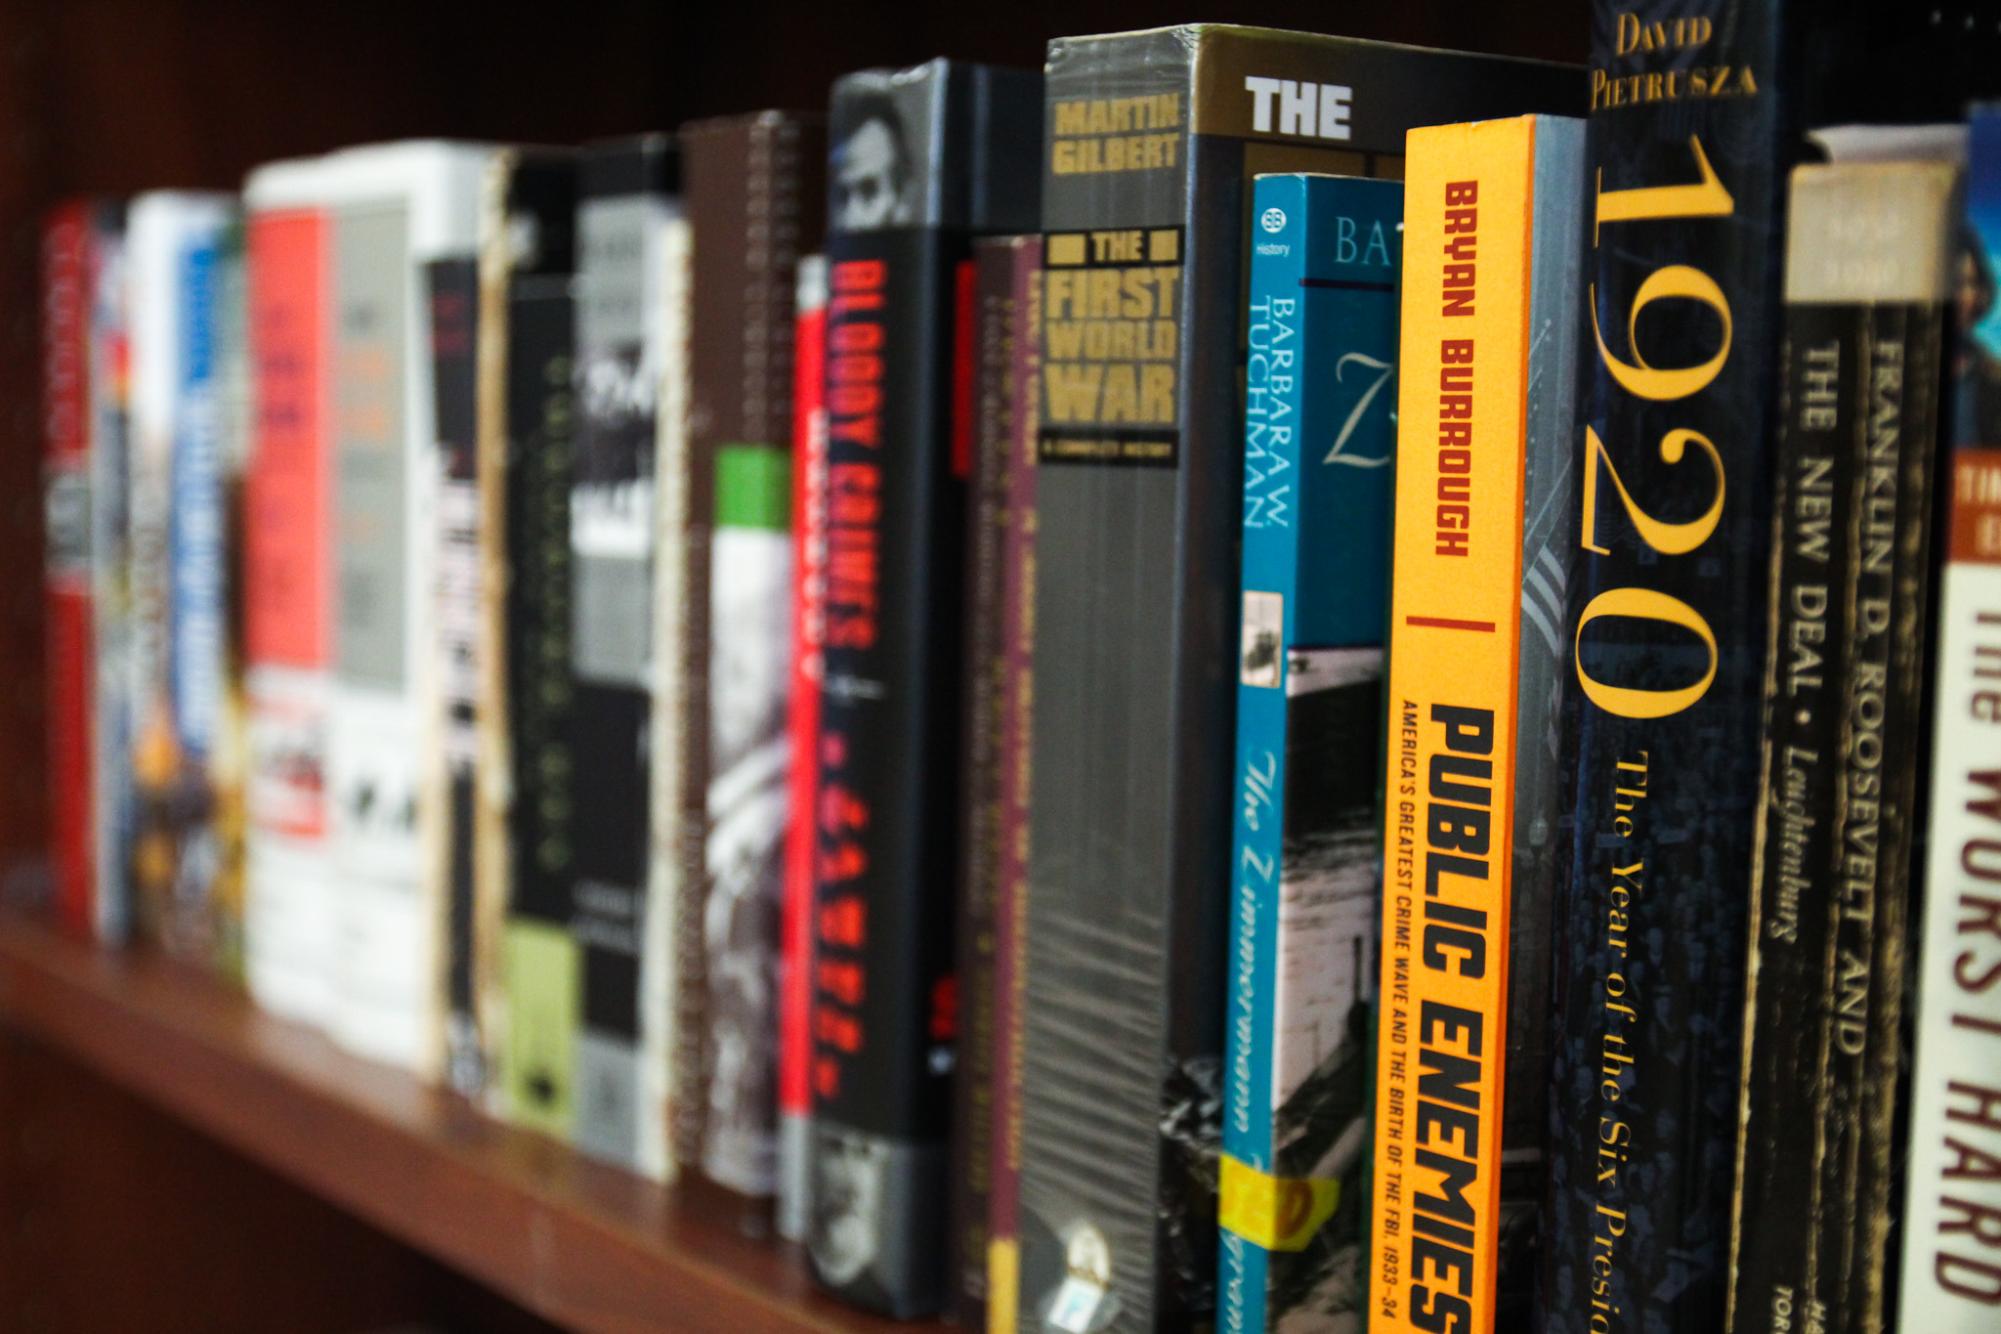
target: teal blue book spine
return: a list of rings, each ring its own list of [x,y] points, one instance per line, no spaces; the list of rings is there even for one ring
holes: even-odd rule
[[[1233,912],[1225,1054],[1219,1324],[1223,1331],[1356,1328],[1365,1316],[1374,983],[1381,862],[1376,807],[1392,483],[1401,183],[1291,173],[1258,177],[1254,190],[1244,438],[1242,628],[1237,707]]]

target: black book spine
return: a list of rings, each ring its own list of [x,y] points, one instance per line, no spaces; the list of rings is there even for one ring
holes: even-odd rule
[[[1829,968],[1822,1010],[1827,1019],[1821,1043],[1826,1083],[1819,1127],[1820,1202],[1813,1215],[1830,1331],[1858,1333],[1883,1329],[1895,1224],[1890,1201],[1901,1192],[1899,1109],[1908,1043],[1904,1020],[1911,876],[1922,823],[1926,746],[1925,710],[1934,461],[1942,369],[1942,308],[1913,303],[1874,306],[1865,327],[1867,413],[1854,435],[1847,587],[1841,623],[1850,656],[1841,682],[1835,846],[1832,851]]]
[[[1602,1326],[1707,1334],[1722,1322],[1738,1108],[1751,850],[1757,821],[1779,332],[1779,238],[1787,136],[1784,0],[1599,0],[1594,5],[1588,159],[1592,345],[1585,355],[1576,572],[1565,592],[1573,690],[1565,702],[1572,862],[1556,888],[1550,1178],[1545,1208],[1542,1319],[1552,1331]]]
[[[1010,137],[1032,143],[1040,89],[1032,78],[939,61],[898,75],[863,73],[837,83],[832,104],[826,373],[828,426],[826,618],[819,787],[813,1019],[814,1179],[809,1248],[819,1280],[861,1305],[903,1318],[939,1310],[945,1293],[947,1138],[958,1007],[953,966],[958,795],[965,485],[972,461],[969,435],[954,431],[956,297],[974,232],[1005,224],[981,208],[996,147]]]
[[[576,688],[570,665],[572,625],[570,514],[575,422],[573,379],[574,306],[568,273],[515,276],[508,289],[507,397],[505,699],[511,797],[507,810],[509,1005],[505,1063],[508,1105],[516,1119],[567,1136],[574,1127],[576,1017],[581,986],[581,941],[573,932],[578,782],[572,733]]]
[[[1733,1329],[1746,1333],[1768,1327],[1773,1304],[1807,1310],[1808,1228],[1756,1226],[1756,1219],[1808,1217],[1814,1179],[1814,1137],[1801,1131],[1817,1116],[1820,1047],[1803,1037],[1803,1023],[1820,1012],[1829,930],[1827,869],[1834,844],[1832,817],[1838,770],[1837,699],[1844,657],[1841,606],[1861,390],[1866,359],[1866,313],[1851,306],[1797,303],[1787,305],[1771,584],[1763,767],[1754,853],[1751,986],[1747,1002],[1731,1309]]]
[[[475,792],[479,545],[476,324],[479,299],[478,259],[465,255],[426,264],[435,422],[440,480],[437,501],[437,612],[440,724],[439,829],[433,864],[447,912],[445,1073],[452,1088],[469,1097],[480,1097],[486,1084],[485,1046],[479,1024],[476,963],[474,846]]]

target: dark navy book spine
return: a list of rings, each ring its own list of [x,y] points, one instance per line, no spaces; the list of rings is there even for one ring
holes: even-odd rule
[[[1711,1331],[1722,1321],[1738,1101],[1746,928],[1759,777],[1780,320],[1778,280],[1786,141],[1782,0],[1602,1],[1594,5],[1586,211],[1591,283],[1584,368],[1576,565],[1567,593],[1571,691],[1566,705],[1571,861],[1556,900],[1550,1178],[1545,1214],[1541,1322],[1551,1330]]]

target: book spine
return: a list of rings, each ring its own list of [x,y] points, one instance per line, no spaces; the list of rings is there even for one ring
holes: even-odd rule
[[[571,499],[578,414],[575,387],[575,307],[569,273],[512,277],[507,292],[505,512],[506,540],[505,623],[509,878],[503,968],[507,998],[503,1102],[513,1120],[567,1140],[575,1133],[587,938],[579,929],[573,881],[578,858],[576,826],[580,788],[574,733],[577,689],[571,666],[573,618]]]
[[[957,1323],[976,1330],[986,1321],[995,1078],[996,924],[1000,805],[1007,780],[1000,766],[1000,734],[1006,695],[1002,593],[1008,471],[1013,447],[1011,376],[1014,370],[1012,252],[1006,239],[976,242],[973,263],[960,272],[971,279],[970,301],[962,289],[959,315],[974,328],[960,330],[961,364],[969,370],[964,421],[972,433],[967,523],[963,695],[961,709],[957,954],[960,1041],[954,1071],[951,1139],[949,1269],[951,1276],[950,1311]]]
[[[245,638],[245,484],[250,438],[246,228],[242,214],[234,213],[218,244],[215,353],[221,482],[223,664],[222,701],[208,767],[215,803],[216,858],[212,886],[216,964],[226,978],[240,986],[245,982],[245,923],[248,743]]]
[[[643,1164],[642,1117],[657,1116],[657,1105],[642,1110],[647,1085],[667,1071],[646,1075],[644,1042],[658,1040],[643,1017],[642,944],[661,924],[648,916],[649,749],[652,639],[657,440],[668,356],[667,245],[680,213],[672,196],[660,190],[634,190],[621,178],[594,189],[593,170],[613,177],[622,162],[637,158],[636,176],[658,151],[646,146],[610,146],[586,155],[578,224],[579,288],[576,315],[577,436],[572,475],[572,755],[594,757],[577,775],[574,834],[575,929],[583,946],[583,1016],[574,1051],[575,1136],[586,1153],[637,1168]]]
[[[796,299],[793,501],[793,562],[791,674],[787,727],[790,747],[780,974],[778,1232],[789,1240],[804,1240],[808,1230],[811,1174],[811,1051],[813,903],[819,758],[820,693],[823,669],[826,532],[827,427],[824,372],[826,301],[825,257],[803,257],[798,267]]]
[[[659,941],[667,1029],[664,1099],[661,1106],[672,1165],[700,1165],[704,1134],[707,1087],[703,1069],[708,1022],[703,890],[707,882],[707,866],[698,849],[706,828],[707,677],[709,660],[709,567],[715,460],[712,442],[694,439],[696,278],[692,261],[694,214],[692,198],[688,216],[670,222],[664,255],[665,351],[655,474],[655,532],[653,540],[651,753],[649,757],[650,827],[648,933]],[[654,1075],[649,1057],[641,1075]]]
[[[710,1179],[745,1195],[769,1196],[775,1184],[776,929],[780,902],[788,743],[786,731],[791,563],[790,444],[721,444],[714,453],[715,489],[711,592],[708,817],[708,903],[701,926],[708,1000],[704,1045],[710,1052],[701,1168]]]
[[[1993,1328],[2001,1302],[2001,969],[2001,768],[1995,764],[2001,719],[1993,684],[2001,654],[2001,364],[1986,324],[2001,233],[1994,220],[2001,197],[2001,119],[1983,108],[1972,115],[1961,245],[1955,264],[1961,317],[1952,370],[1951,448],[1939,472],[1943,558],[1938,581],[1928,812],[1922,907],[1915,933],[1913,1041],[1901,1236],[1891,1240],[1902,1259],[1895,1302],[1898,1328],[1952,1334]]]
[[[1767,812],[1759,846],[1760,893],[1752,923],[1743,1136],[1732,1276],[1731,1323],[1736,1330],[1779,1329],[1795,1319],[1833,1329],[1878,1329],[1884,1320],[1895,1132],[1902,1073],[1905,913],[1920,801],[1918,781],[1937,394],[1955,168],[1931,164],[1802,167],[1793,177],[1787,271],[1789,377],[1774,569],[1774,641],[1768,669]],[[1809,1225],[1774,1239],[1762,1218],[1803,1217]],[[1803,1042],[1799,1015],[1816,1016]]]
[[[1022,965],[1026,941],[1029,738],[1032,697],[1036,450],[1038,435],[1041,237],[1027,236],[1009,241],[1011,352],[1007,389],[1012,398],[1002,549],[999,750],[1001,785],[997,817],[994,925],[994,1081],[988,1234],[987,1325],[990,1334],[1013,1334],[1018,1317],[1020,1260],[1021,1042],[1026,973]]]
[[[1264,222],[1251,260],[1244,444],[1241,644],[1236,699],[1235,788],[1228,1016],[1225,1034],[1221,1176],[1219,1322],[1228,1329],[1271,1329],[1277,1313],[1269,1310],[1274,1249],[1303,1241],[1331,1209],[1329,1182],[1281,1182],[1274,1157],[1274,1007],[1279,957],[1278,922],[1284,845],[1288,655],[1291,649],[1301,535],[1293,518],[1304,379],[1297,371],[1308,230],[1305,182],[1297,177],[1272,177],[1256,183],[1252,213]],[[1300,1225],[1280,1235],[1280,1214]],[[1309,1207],[1284,1209],[1296,1197]]]
[[[1552,1328],[1581,1329],[1595,1316],[1671,1331],[1715,1329],[1723,1313],[1742,1020],[1744,949],[1759,762],[1778,333],[1780,175],[1787,152],[1781,0],[1663,1],[1638,14],[1610,1],[1594,4],[1588,178],[1593,180],[1589,310],[1596,350],[1585,371],[1577,573],[1566,588],[1571,677],[1565,728],[1573,857],[1558,894],[1553,972],[1552,1181],[1544,1214],[1540,1311]],[[1661,39],[1635,44],[1633,25]]]
[[[962,658],[965,488],[972,464],[969,419],[957,409],[971,380],[970,341],[959,337],[973,233],[1000,229],[1014,216],[993,204],[997,165],[1024,150],[1040,92],[1032,76],[939,60],[909,72],[859,72],[834,86],[827,313],[828,545],[815,926],[813,1223],[807,1243],[820,1281],[861,1306],[902,1317],[938,1311],[947,1291],[947,1142],[958,1009],[953,952]],[[925,146],[897,189],[866,166],[897,143]]]
[[[1392,182],[1289,175],[1258,178],[1253,189],[1242,509],[1244,537],[1238,689],[1236,841],[1224,1079],[1219,1318],[1247,1330],[1366,1318],[1361,1274],[1367,1233],[1379,850],[1376,767],[1350,758],[1379,753],[1391,463],[1395,449],[1396,285],[1402,187]],[[1307,366],[1335,367],[1332,375],[1306,374]]]
[[[81,937],[92,935],[95,892],[95,807],[93,597],[91,582],[90,262],[92,238],[88,204],[72,203],[53,211],[44,224],[41,253],[43,474],[46,542],[45,568],[46,699],[52,816],[51,849],[57,914],[67,930]]]
[[[1386,757],[1382,921],[1382,1011],[1377,1072],[1371,1328],[1402,1331],[1458,1322],[1473,1330],[1495,1329],[1501,1265],[1501,1190],[1509,1077],[1541,1081],[1542,1071],[1509,1069],[1513,1046],[1508,1002],[1514,898],[1543,888],[1516,883],[1517,755],[1537,738],[1521,736],[1520,683],[1528,438],[1513,431],[1527,415],[1532,317],[1531,239],[1537,222],[1537,139],[1549,122],[1524,118],[1412,131],[1407,161],[1399,451],[1387,694],[1395,740]]]
[[[478,373],[479,259],[471,255],[429,261],[425,267],[437,467],[435,553],[436,755],[430,796],[438,821],[431,868],[435,899],[445,909],[445,1071],[448,1084],[467,1098],[482,1098],[487,1084],[486,1043],[480,1024],[475,844],[477,733],[475,712],[480,680],[479,644],[481,519],[478,471]]]
[[[814,977],[814,1225],[808,1241],[821,1279],[860,1304],[904,1316],[937,1310],[941,1295],[952,1006],[951,884],[959,646],[953,595],[959,586],[962,485],[950,458],[953,272],[963,243],[934,228],[900,228],[829,236],[827,569]],[[874,1232],[859,1253],[848,1248],[847,1220],[874,1198]]]
[[[513,754],[509,724],[512,681],[507,647],[510,544],[507,520],[510,416],[508,410],[509,341],[512,332],[509,299],[519,245],[508,204],[520,153],[507,148],[497,153],[481,185],[474,351],[475,414],[470,483],[474,510],[472,644],[473,687],[469,701],[472,734],[470,837],[474,905],[475,1009],[485,1076],[482,1105],[503,1118],[511,1116],[508,1023],[509,998],[505,964],[514,873],[509,848]],[[574,197],[562,201],[573,215]]]
[[[1185,29],[1065,46],[1053,43],[1047,65],[1035,587],[1035,679],[1026,939],[1022,1066],[1019,1325],[1082,1332],[1116,1320],[1138,1329],[1204,1321],[1213,1308],[1216,1272],[1214,1188],[1229,827],[1230,648],[1241,459],[1234,376],[1210,379],[1212,347],[1232,362],[1243,299],[1237,266],[1242,189],[1226,158],[1219,173],[1188,131],[1194,58]],[[1103,147],[1088,118],[1128,99],[1146,112],[1153,170],[1111,171],[1102,159],[1074,161]],[[1188,287],[1197,174],[1220,183],[1213,269],[1198,298]],[[1094,284],[1133,294],[1101,325],[1087,296]],[[1121,239],[1119,251],[1091,253],[1093,233]],[[1130,355],[1112,356],[1111,333],[1131,342]],[[1107,341],[1084,346],[1086,329],[1101,329]]]
[[[170,633],[165,647],[176,772],[170,785],[173,809],[165,823],[173,852],[159,936],[170,952],[206,966],[215,959],[217,876],[223,865],[223,841],[213,767],[223,735],[228,670],[227,484],[222,427],[220,332],[222,309],[220,241],[230,215],[221,201],[210,201],[192,213],[184,241],[174,256],[176,342],[179,346],[169,476],[168,574]]]
[[[1753,867],[1754,902],[1750,946],[1730,1327],[1741,1334],[1771,1328],[1776,1316],[1825,1317],[1825,1303],[1807,1284],[1810,1230],[1760,1226],[1758,1218],[1805,1218],[1815,1185],[1814,1137],[1800,1132],[1818,1114],[1820,1044],[1801,1040],[1800,1015],[1818,1014],[1830,923],[1826,876],[1835,842],[1831,822],[1836,776],[1835,714],[1829,706],[1846,654],[1839,628],[1839,582],[1845,561],[1853,472],[1851,440],[1858,428],[1864,331],[1851,307],[1787,304],[1781,424],[1773,545],[1763,769]]]
[[[775,1015],[784,802],[771,800],[771,778],[782,784],[784,748],[765,715],[771,679],[785,683],[788,644],[759,621],[764,605],[744,599],[765,586],[772,562],[753,555],[771,540],[753,505],[731,544],[745,553],[742,569],[721,565],[711,555],[712,508],[725,497],[717,472],[721,451],[732,450],[739,476],[728,489],[740,504],[756,490],[745,460],[761,451],[789,457],[791,442],[796,268],[803,245],[818,244],[824,197],[825,139],[817,119],[764,113],[687,126],[681,137],[687,167],[689,219],[700,260],[692,276],[687,488],[693,498],[685,539],[692,595],[681,603],[683,745],[678,756],[656,756],[655,764],[680,763],[682,802],[674,830],[655,830],[659,847],[679,857],[674,1122],[676,1155],[711,1179],[755,1201],[773,1195],[777,1184]],[[759,766],[775,759],[780,767],[767,775]]]
[[[140,930],[175,954],[205,954],[199,928],[208,888],[205,837],[211,801],[206,782],[206,752],[219,699],[219,506],[211,383],[213,223],[202,203],[188,196],[157,193],[140,197],[131,211],[127,298],[130,321],[131,441],[126,585],[131,599],[128,691],[135,711],[127,761],[137,791],[130,863]]]
[[[120,944],[130,936],[134,901],[132,857],[137,792],[131,762],[134,710],[130,671],[133,632],[128,563],[131,456],[127,249],[123,209],[107,206],[92,210],[89,283],[90,517],[94,663],[95,891],[91,928],[98,940]]]
[[[1941,281],[1931,304],[1878,305],[1869,322],[1868,433],[1858,444],[1844,632],[1850,650],[1842,688],[1836,822],[1839,871],[1833,883],[1833,970],[1826,996],[1828,1073],[1821,1189],[1828,1207],[1816,1216],[1836,1331],[1880,1331],[1886,1320],[1887,1257],[1895,1236],[1891,1200],[1902,1170],[1897,1121],[1903,1090],[1908,902],[1923,810],[1921,781],[1933,463],[1938,417],[1944,285]],[[1941,223],[1943,210],[1906,206],[1904,217]]]
[[[329,395],[325,374],[331,319],[328,265],[330,228],[324,211],[290,209],[252,212],[247,229],[252,446],[245,482],[245,639],[248,740],[246,867],[246,974],[253,996],[274,1013],[318,1023],[329,1018],[331,994],[326,964],[333,932],[333,893],[329,865],[326,753],[331,631],[330,453],[326,420]]]
[[[432,534],[418,531],[420,492],[430,489],[430,398],[411,392],[411,380],[428,385],[421,263],[412,251],[412,197],[391,187],[380,202],[343,204],[330,211],[332,319],[329,351],[333,477],[333,691],[327,733],[333,871],[337,879],[333,1036],[355,1053],[429,1075],[437,1066],[440,1008],[437,989],[442,923],[426,910],[423,888],[420,676],[433,649],[428,631]]]

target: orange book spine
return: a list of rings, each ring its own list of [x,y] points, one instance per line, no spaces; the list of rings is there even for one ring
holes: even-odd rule
[[[1385,853],[1370,1329],[1485,1331],[1496,1325],[1505,1085],[1511,1021],[1541,1022],[1509,1011],[1516,752],[1518,747],[1529,394],[1530,314],[1538,117],[1412,130],[1408,138],[1398,452],[1386,736]]]

